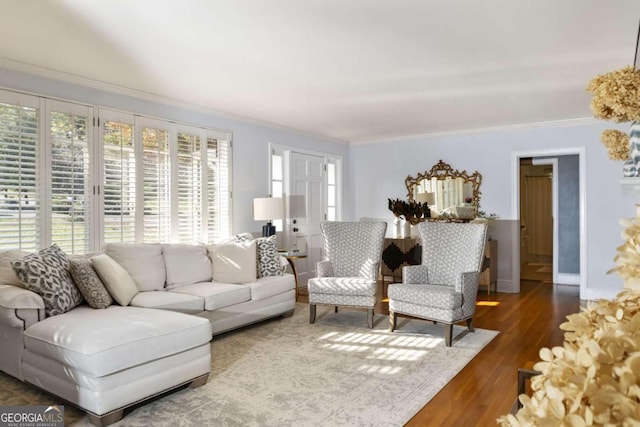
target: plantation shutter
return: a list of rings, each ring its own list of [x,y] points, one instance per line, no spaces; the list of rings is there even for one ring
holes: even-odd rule
[[[168,129],[155,126],[144,126],[141,131],[142,151],[141,173],[142,177],[142,205],[143,209],[142,216],[142,243],[171,242],[171,167],[170,144],[170,133]]]
[[[37,98],[17,95],[9,92],[0,91],[0,249],[20,249],[34,252],[38,247],[41,229],[40,225],[41,215],[39,202],[38,183],[39,154],[38,145],[39,138],[38,125],[39,111]]]
[[[48,169],[50,185],[49,189],[48,206],[50,210],[50,218],[51,242],[56,244],[67,254],[77,254],[89,252],[91,242],[91,213],[90,204],[92,191],[90,157],[93,113],[90,107],[62,102],[50,101],[48,118],[49,130],[47,151],[49,155]]]
[[[103,169],[102,187],[103,203],[103,243],[136,243],[136,158],[134,148],[134,131],[133,116],[109,111],[101,110],[100,115],[101,125]]]
[[[177,229],[177,241],[181,243],[194,243],[201,242],[202,232],[202,196],[203,192],[202,167],[202,139],[200,135],[186,132],[178,132],[177,139],[178,143],[177,152],[177,216],[178,220]]]
[[[227,140],[220,139],[216,136],[208,136],[206,149],[207,163],[206,177],[207,183],[207,232],[206,239],[209,243],[217,241],[231,234],[230,223],[230,198],[231,194],[230,183],[230,167],[231,157],[230,134]]]

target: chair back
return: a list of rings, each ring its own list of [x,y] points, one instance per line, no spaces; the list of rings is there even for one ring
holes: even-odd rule
[[[440,284],[458,285],[461,278],[460,274],[464,272],[480,272],[484,256],[484,249],[486,241],[487,223],[456,223],[434,222],[422,222],[418,226],[422,241],[422,265],[428,266],[429,283]]]
[[[323,238],[324,258],[331,261],[333,272],[336,277],[369,277],[372,266],[380,262],[387,224],[383,222],[359,222],[323,221],[320,225]]]

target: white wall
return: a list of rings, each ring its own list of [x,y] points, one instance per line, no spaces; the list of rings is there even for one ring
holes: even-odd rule
[[[253,220],[251,209],[253,197],[264,197],[269,194],[268,168],[269,154],[268,147],[270,142],[305,150],[321,151],[344,157],[345,178],[348,177],[349,153],[349,146],[345,143],[290,130],[277,128],[203,112],[188,107],[168,105],[60,81],[0,68],[0,87],[15,90],[22,91],[96,105],[209,127],[231,131],[233,135],[233,183],[232,223],[234,232],[249,232],[260,231],[263,221],[257,222]],[[349,199],[345,197],[345,211],[350,211]],[[348,190],[349,180],[345,179],[345,189]]]
[[[586,152],[586,226],[587,262],[583,269],[586,274],[586,286],[580,297],[584,299],[614,296],[622,287],[621,279],[614,275],[607,275],[606,271],[612,267],[616,247],[621,244],[619,218],[634,216],[638,195],[621,186],[622,163],[610,161],[599,138],[602,129],[617,128],[628,131],[628,126],[605,122],[585,122],[575,125],[517,128],[440,136],[412,138],[352,146],[350,171],[353,191],[353,216],[391,217],[387,207],[387,198],[406,198],[405,177],[430,169],[441,158],[455,169],[480,172],[483,178],[481,186],[481,209],[489,213],[495,213],[504,219],[512,219],[512,152],[584,147]],[[500,254],[510,254],[503,245]],[[498,277],[503,281],[509,281],[512,277]]]

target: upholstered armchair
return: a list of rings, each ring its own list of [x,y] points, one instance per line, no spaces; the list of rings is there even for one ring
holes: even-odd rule
[[[310,312],[310,323],[314,323],[316,316],[316,304],[335,306],[336,313],[339,306],[346,306],[367,308],[367,317],[369,329],[373,327],[374,307],[377,301],[377,281],[386,227],[386,223],[380,222],[345,222],[323,221],[320,225],[323,238],[324,260],[317,263],[317,277],[309,280],[308,285]]]
[[[424,222],[418,225],[422,246],[422,265],[403,267],[403,283],[388,285],[389,307],[389,329],[392,333],[395,328],[398,313],[442,323],[445,327],[445,346],[451,346],[452,340],[453,324],[462,321],[466,321],[469,331],[474,332],[472,318],[475,312],[475,305],[486,240],[487,224],[465,223]]]

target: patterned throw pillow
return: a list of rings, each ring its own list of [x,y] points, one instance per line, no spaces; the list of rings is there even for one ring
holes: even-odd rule
[[[257,268],[258,274],[258,278],[270,276],[283,276],[283,271],[277,249],[277,235],[271,235],[273,236],[259,238],[255,239],[256,245]],[[235,239],[239,241],[250,240],[250,235],[243,233],[245,234],[236,235]]]
[[[91,308],[102,309],[106,308],[112,304],[113,300],[99,277],[95,271],[90,260],[91,259],[81,258],[70,260],[70,273],[77,287]]]
[[[69,273],[69,260],[60,248],[55,244],[38,252],[11,262],[12,267],[26,288],[40,295],[44,301],[46,316],[53,316],[64,313],[83,302],[82,296],[74,284]]]

